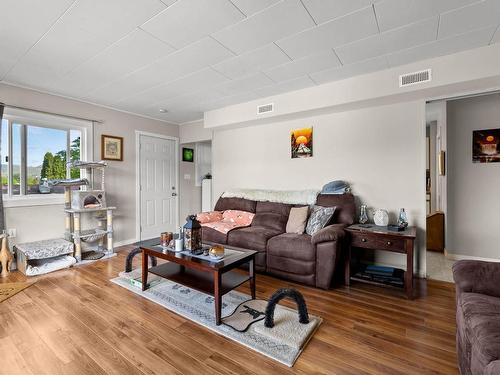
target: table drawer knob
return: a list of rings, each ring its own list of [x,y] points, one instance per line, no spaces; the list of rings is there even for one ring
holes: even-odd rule
[[[390,245],[388,246],[392,245],[392,242],[391,241],[387,241],[387,245]]]
[[[367,239],[366,238],[362,238],[361,241],[363,242],[367,242]]]

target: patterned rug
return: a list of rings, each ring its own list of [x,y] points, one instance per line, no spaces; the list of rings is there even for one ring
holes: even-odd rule
[[[112,279],[112,282],[148,299],[186,318],[275,360],[291,368],[321,323],[322,319],[309,314],[310,323],[306,325],[299,324],[297,312],[281,305],[277,305],[275,313],[275,327],[271,329],[265,328],[263,320],[254,323],[244,332],[239,332],[229,326],[223,324],[219,326],[215,325],[214,308],[214,298],[210,296],[163,278],[143,293],[139,287],[132,285],[131,279],[139,278],[142,272],[138,268],[129,273],[120,273],[119,277]],[[237,307],[243,302],[251,300],[250,296],[236,291],[232,291],[223,296],[222,311],[222,316],[226,317],[233,314]],[[293,316],[295,324],[288,318]]]
[[[30,286],[34,284],[32,283],[0,283],[0,303],[6,300],[16,294],[20,292]]]

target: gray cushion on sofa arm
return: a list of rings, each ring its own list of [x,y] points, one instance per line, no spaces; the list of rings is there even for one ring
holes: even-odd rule
[[[325,227],[318,231],[311,237],[311,241],[313,245],[324,242],[335,241],[344,238],[345,234],[344,228],[347,226],[344,224],[333,224]]]
[[[453,266],[453,275],[457,291],[457,295],[462,292],[468,292],[484,294],[497,297],[500,297],[500,263],[480,261],[470,260],[462,260],[456,262]]]

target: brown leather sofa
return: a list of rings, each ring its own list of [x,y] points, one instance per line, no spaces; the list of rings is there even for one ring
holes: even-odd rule
[[[466,260],[455,262],[453,269],[453,275],[456,286],[456,296],[457,310],[456,315],[457,331],[456,341],[458,362],[461,375],[500,375],[500,263]]]
[[[204,242],[226,245],[236,248],[254,250],[258,251],[256,258],[256,270],[297,282],[325,289],[330,288],[340,262],[345,234],[344,230],[345,226],[353,224],[355,215],[355,202],[352,194],[334,195],[323,195],[319,194],[317,200],[316,205],[329,207],[336,206],[335,214],[330,224],[313,235],[285,233],[290,209],[296,205],[271,202],[254,201],[241,198],[219,198],[214,210],[221,211],[232,209],[256,213],[250,227],[232,229],[227,235],[205,226],[202,232]]]

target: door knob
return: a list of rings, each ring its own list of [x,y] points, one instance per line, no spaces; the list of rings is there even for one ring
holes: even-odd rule
[[[366,238],[362,238],[361,241],[363,242],[367,242],[367,239]]]
[[[173,192],[172,195],[173,196],[177,196],[177,193]]]

